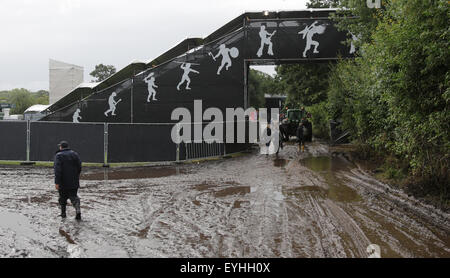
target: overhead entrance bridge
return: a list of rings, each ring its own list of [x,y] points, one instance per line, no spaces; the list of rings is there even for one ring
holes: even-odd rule
[[[42,121],[114,123],[170,123],[171,113],[175,108],[182,107],[189,109],[193,114],[194,100],[202,100],[204,109],[215,107],[221,109],[241,107],[245,109],[251,105],[247,91],[247,78],[250,65],[261,65],[318,61],[327,61],[352,57],[355,48],[342,43],[352,36],[345,32],[338,31],[329,16],[335,9],[313,9],[309,10],[282,12],[255,12],[242,14],[205,38],[189,38],[148,63],[136,62],[129,65],[108,79],[94,87],[79,87],[50,107]]]

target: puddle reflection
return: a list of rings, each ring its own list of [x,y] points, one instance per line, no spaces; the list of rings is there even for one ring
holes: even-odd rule
[[[338,157],[323,156],[319,157],[311,157],[301,160],[301,163],[308,168],[324,177],[326,182],[329,187],[327,190],[321,188],[317,188],[317,192],[321,192],[325,190],[327,197],[333,200],[341,202],[355,202],[361,200],[361,198],[357,192],[351,188],[345,185],[341,179],[337,177],[337,173],[341,171],[348,171],[352,169],[353,165],[347,161]],[[310,187],[304,189],[310,191],[312,191]],[[304,190],[301,187],[300,190]]]

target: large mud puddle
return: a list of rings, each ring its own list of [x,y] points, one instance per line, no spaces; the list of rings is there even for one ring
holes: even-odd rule
[[[306,153],[298,153],[295,146],[287,144],[278,157],[262,156],[255,153],[236,158],[193,165],[87,170],[83,173],[80,192],[83,222],[74,221],[74,208],[68,207],[68,218],[62,222],[57,216],[59,212],[51,168],[0,167],[0,257],[369,257],[379,247],[379,257],[450,257],[449,219],[448,215],[418,202],[378,181],[343,158],[330,156],[325,145],[316,143],[307,145]]]
[[[332,200],[342,202],[355,202],[360,200],[360,197],[357,191],[345,185],[343,181],[339,178],[337,176],[340,171],[348,171],[354,167],[351,163],[344,159],[339,157],[323,156],[317,157],[309,157],[302,160],[301,163],[308,168],[322,176],[325,180],[327,186],[326,190],[321,187],[314,187],[316,186],[307,187],[303,190],[316,190],[324,193],[326,197]]]

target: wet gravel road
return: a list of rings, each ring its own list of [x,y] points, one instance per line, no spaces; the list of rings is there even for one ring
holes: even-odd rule
[[[378,181],[342,157],[329,155],[327,146],[316,143],[307,146],[306,153],[299,154],[294,146],[288,144],[277,158],[254,153],[226,160],[176,166],[110,169],[84,169],[80,194],[82,204],[83,222],[74,221],[74,209],[69,206],[67,220],[57,218],[59,212],[51,168],[0,167],[0,257],[369,257],[368,246],[374,244],[379,245],[381,257],[450,257],[450,230],[449,215],[425,205]]]

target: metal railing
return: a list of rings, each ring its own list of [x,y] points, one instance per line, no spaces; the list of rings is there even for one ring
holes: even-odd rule
[[[208,142],[204,141],[200,143],[192,142],[184,143],[185,148],[186,152],[186,160],[199,159],[209,158],[214,157],[220,157],[225,155],[225,143],[220,143],[213,141]]]

